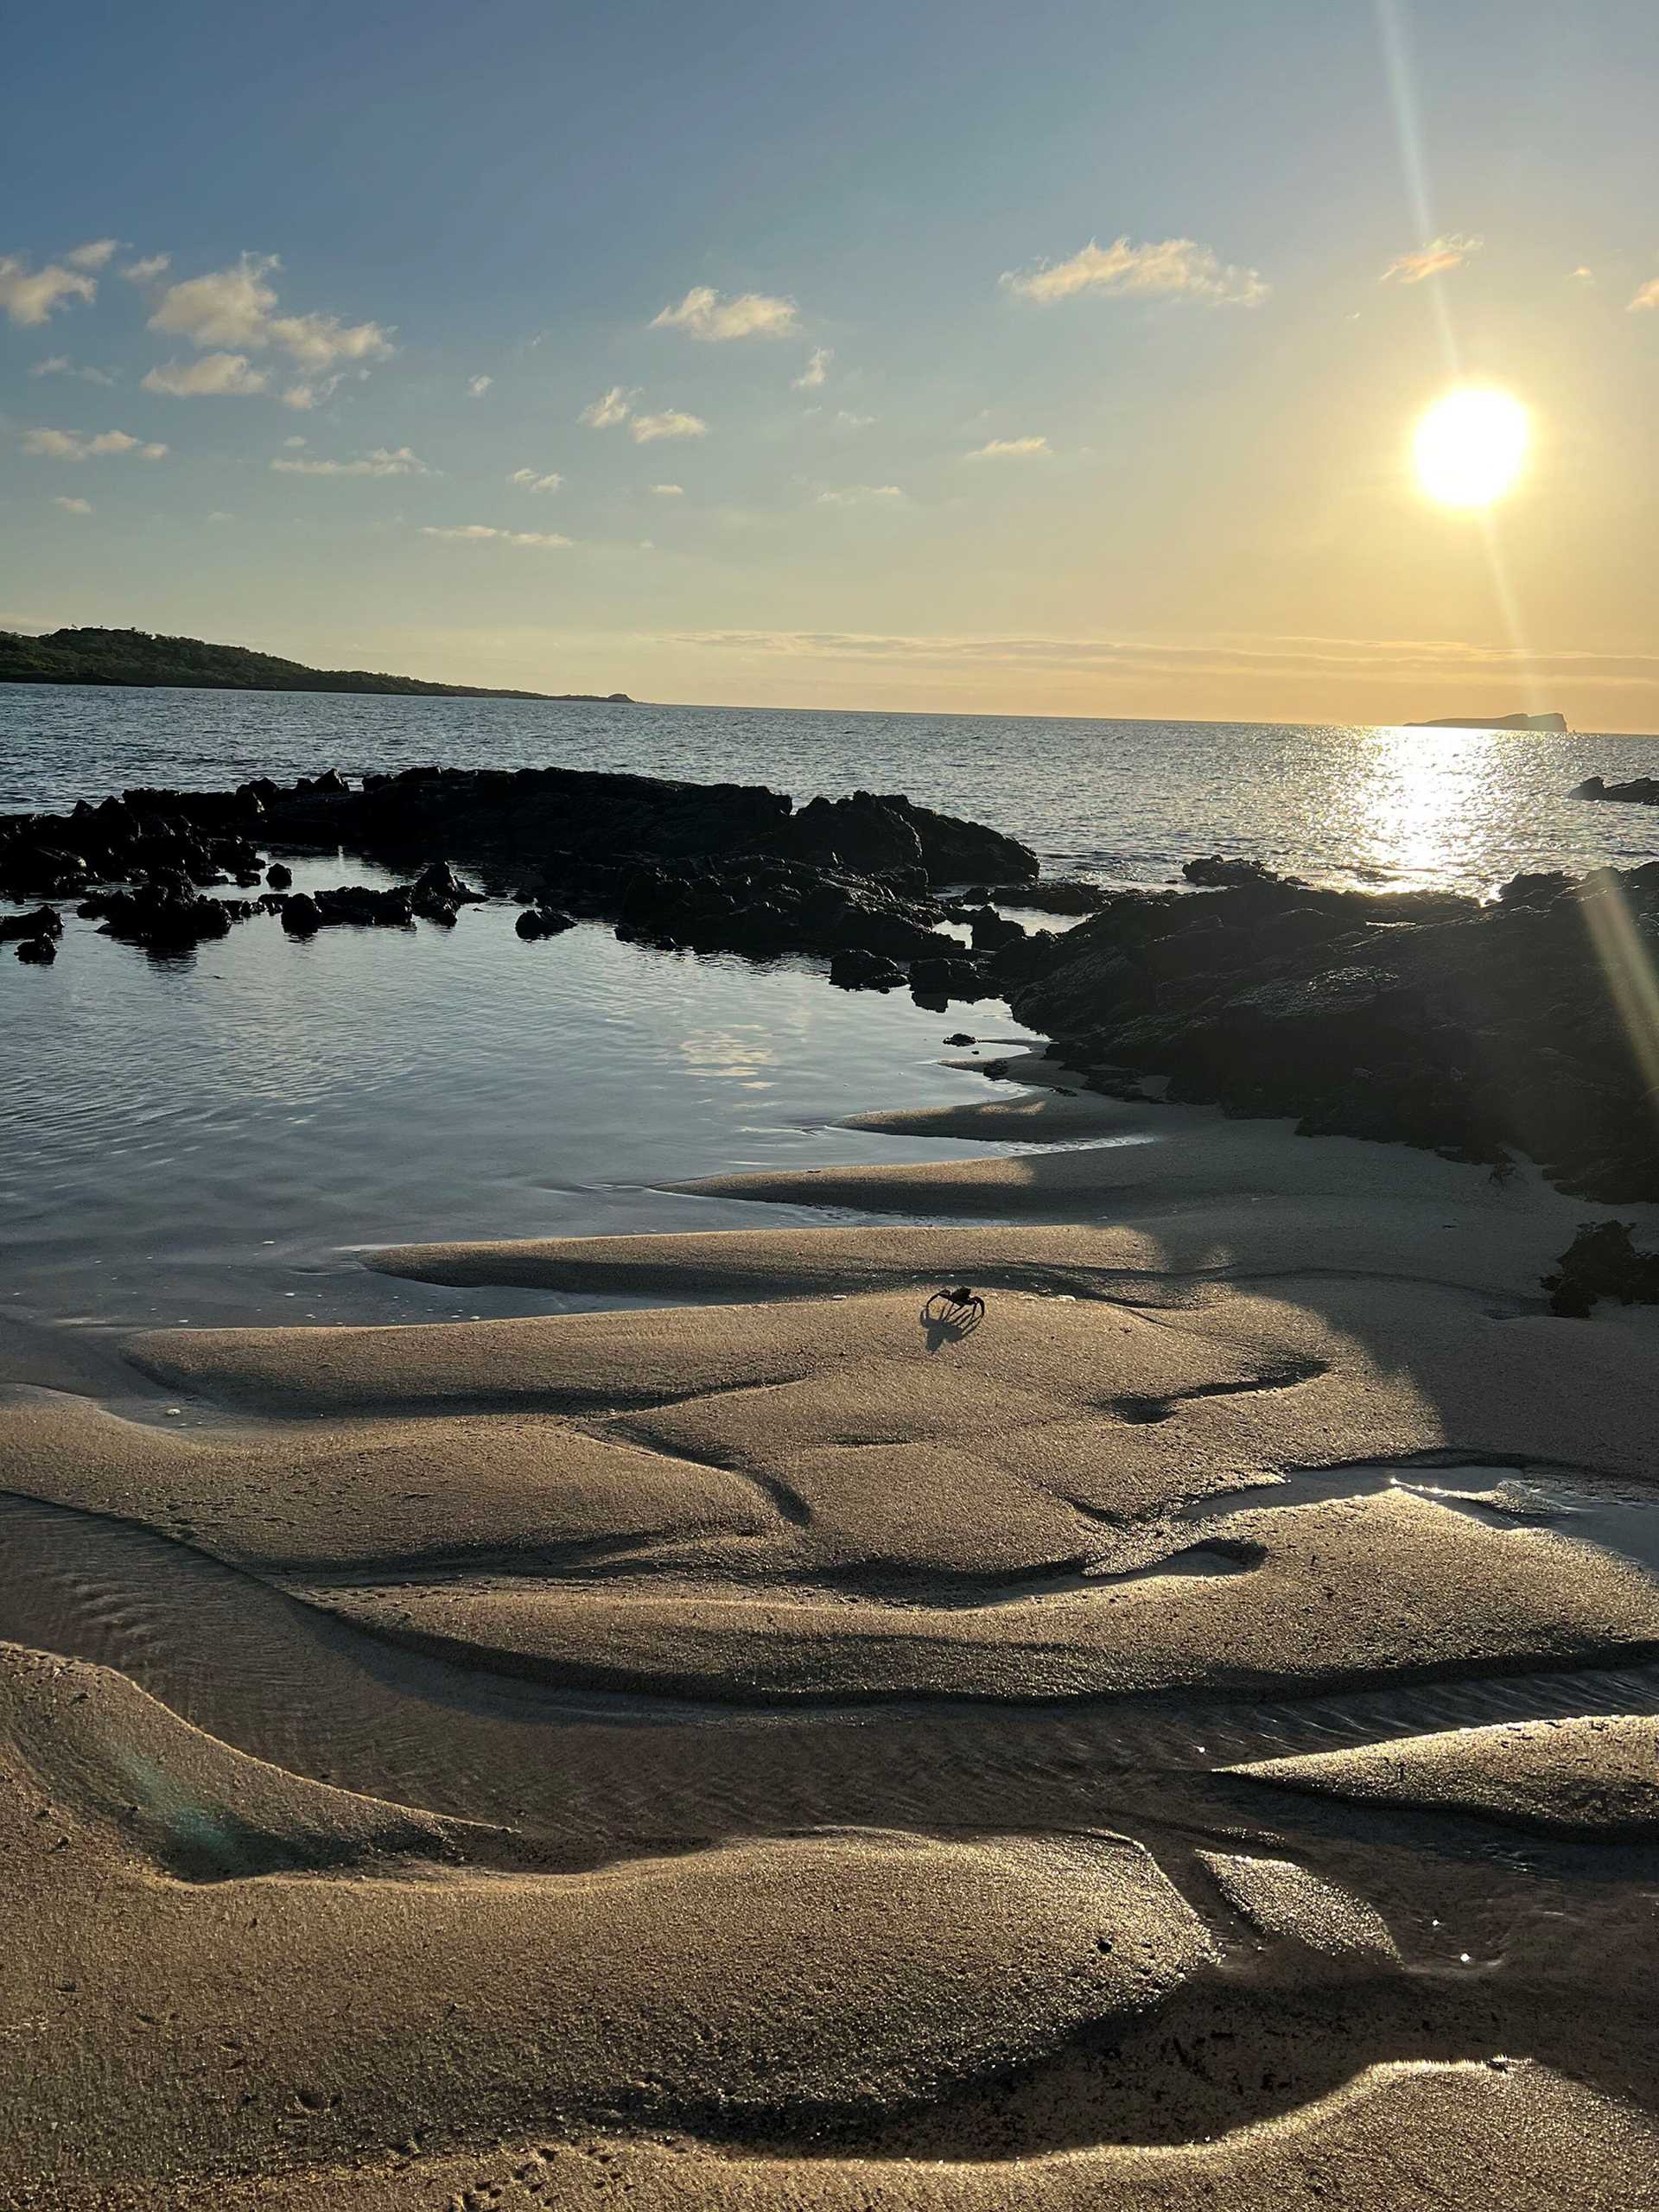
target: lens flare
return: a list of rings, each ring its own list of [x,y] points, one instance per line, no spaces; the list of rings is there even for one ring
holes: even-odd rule
[[[1417,480],[1425,495],[1443,505],[1462,508],[1485,508],[1510,491],[1524,466],[1530,444],[1531,429],[1528,410],[1509,393],[1497,389],[1468,387],[1450,392],[1433,404],[1419,421],[1414,437],[1413,454]]]

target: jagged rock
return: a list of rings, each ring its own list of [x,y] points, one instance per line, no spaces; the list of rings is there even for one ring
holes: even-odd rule
[[[516,934],[525,942],[537,941],[559,934],[575,926],[574,918],[556,909],[539,906],[526,909],[518,915],[515,924]]]
[[[1613,1220],[1581,1225],[1555,1269],[1540,1280],[1550,1296],[1551,1312],[1567,1318],[1587,1318],[1599,1298],[1617,1298],[1623,1305],[1659,1303],[1659,1252],[1637,1252],[1633,1244],[1633,1224]]]
[[[941,1008],[953,1000],[972,1001],[993,995],[979,967],[963,958],[933,957],[912,961],[908,979],[912,995],[920,1003]]]
[[[422,870],[411,887],[416,912],[423,912],[423,902],[442,904],[454,909],[467,904],[485,903],[486,894],[465,884],[446,861],[435,861]]]
[[[830,963],[829,977],[832,986],[849,990],[873,990],[883,992],[905,986],[906,978],[903,970],[893,962],[880,955],[855,948],[834,954]]]
[[[52,936],[41,934],[18,939],[16,944],[16,956],[19,961],[30,964],[51,964],[56,960],[58,945]]]
[[[88,904],[103,919],[103,933],[157,952],[180,951],[227,935],[233,922],[253,910],[207,897],[190,889],[181,879],[146,884],[133,891],[119,891]]]
[[[1205,888],[1246,888],[1273,885],[1283,880],[1259,861],[1241,858],[1230,858],[1217,855],[1192,859],[1184,864],[1181,874],[1191,885]]]
[[[317,902],[308,894],[301,893],[289,895],[282,900],[279,911],[283,928],[290,936],[302,938],[315,934],[321,925],[322,918]]]
[[[54,908],[42,905],[31,912],[14,916],[0,916],[0,943],[16,940],[30,940],[43,938],[54,938],[61,935],[62,922]]]
[[[1574,789],[1573,795],[1584,799],[1651,804],[1659,804],[1659,779],[1641,777],[1619,784],[1608,785],[1599,774],[1586,779]]]
[[[268,887],[274,891],[287,891],[291,887],[293,880],[292,871],[284,864],[278,862],[271,865],[265,873],[264,880]]]

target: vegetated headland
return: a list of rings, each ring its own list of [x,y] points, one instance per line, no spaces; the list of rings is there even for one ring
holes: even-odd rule
[[[549,695],[519,690],[429,682],[410,677],[357,670],[321,670],[251,649],[130,629],[65,627],[37,637],[0,630],[0,682],[442,696],[543,699],[632,704],[626,693]]]

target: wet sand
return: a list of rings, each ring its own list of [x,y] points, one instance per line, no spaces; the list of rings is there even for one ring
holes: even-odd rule
[[[758,1206],[753,1230],[394,1249],[372,1264],[423,1281],[652,1300],[620,1310],[392,1328],[163,1330],[128,1340],[119,1377],[61,1367],[0,1393],[1,1883],[15,1936],[0,2001],[0,2200],[23,2207],[791,2206],[1608,2206],[1654,2202],[1659,2081],[1650,2019],[1659,1863],[1659,1586],[1646,1534],[1659,1331],[1650,1313],[1549,1319],[1535,1278],[1593,1207],[1423,1154],[1055,1090],[1052,1082],[944,1112],[862,1119],[959,1147],[938,1165],[716,1179]],[[987,1301],[975,1324],[923,1301],[966,1278]]]

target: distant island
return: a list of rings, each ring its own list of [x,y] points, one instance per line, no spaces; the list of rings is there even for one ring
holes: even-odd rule
[[[0,630],[0,682],[214,689],[289,692],[365,693],[454,697],[492,697],[632,704],[626,693],[546,695],[524,690],[441,683],[365,671],[325,671],[243,647],[217,645],[190,638],[157,635],[134,629],[66,627],[38,637]]]
[[[1568,734],[1568,727],[1565,716],[1556,711],[1540,715],[1520,713],[1492,716],[1452,716],[1406,724],[1411,728],[1492,729],[1559,734]]]

